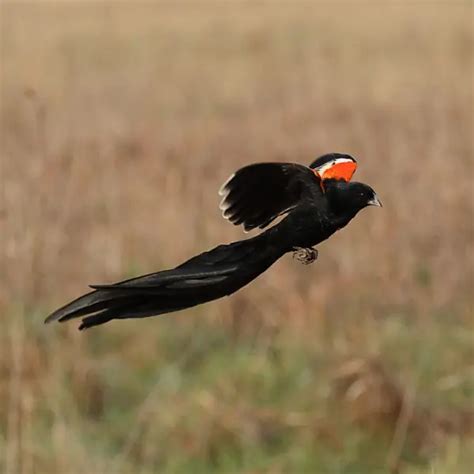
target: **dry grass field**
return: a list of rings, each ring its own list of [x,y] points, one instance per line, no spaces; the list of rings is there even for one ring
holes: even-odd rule
[[[473,216],[472,5],[467,3],[257,3],[197,2],[183,5],[124,2],[34,2],[1,5],[0,296],[0,471],[7,474],[166,473],[469,474],[474,464]],[[88,283],[103,283],[176,265],[196,252],[245,236],[219,216],[217,190],[228,175],[240,166],[257,161],[294,161],[304,163],[327,151],[348,152],[359,159],[358,179],[374,186],[385,208],[364,210],[347,228],[319,246],[319,261],[305,268],[287,255],[249,287],[227,299],[161,318],[114,322],[80,334],[76,322],[43,326],[47,313],[85,291]]]

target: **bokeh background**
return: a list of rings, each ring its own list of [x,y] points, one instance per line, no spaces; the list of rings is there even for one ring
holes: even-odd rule
[[[0,371],[0,471],[7,473],[317,473],[378,474],[388,472],[411,473],[468,474],[474,465],[473,436],[474,359],[472,297],[473,269],[472,4],[468,2],[258,3],[197,2],[185,5],[115,2],[34,2],[1,6]],[[102,283],[170,267],[216,244],[245,237],[219,215],[217,189],[236,168],[257,161],[291,161],[306,163],[329,151],[348,152],[360,160],[356,178],[374,186],[385,208],[364,210],[347,228],[319,246],[319,260],[307,268],[286,256],[251,285],[230,298],[176,314],[153,319],[116,322],[79,334],[76,322],[43,326],[43,318],[52,310],[85,291],[87,283]]]

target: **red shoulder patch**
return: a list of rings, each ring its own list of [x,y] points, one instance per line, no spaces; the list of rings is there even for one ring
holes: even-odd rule
[[[336,179],[340,180],[349,181],[352,177],[357,168],[357,164],[354,159],[344,158],[337,158],[332,160],[313,170],[320,178],[322,182],[327,179]]]

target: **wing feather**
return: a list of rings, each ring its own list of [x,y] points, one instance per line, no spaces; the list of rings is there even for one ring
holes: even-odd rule
[[[237,171],[224,183],[219,192],[222,197],[220,206],[223,216],[235,225],[243,224],[245,232],[256,228],[263,228],[270,224],[274,219],[296,207],[301,200],[310,195],[321,194],[318,176],[306,166],[289,163],[257,163],[242,168]]]
[[[305,198],[318,199],[323,196],[325,180],[340,180],[349,181],[356,169],[357,165],[356,160],[348,154],[330,153],[317,158],[309,167],[291,163],[258,163],[243,167],[230,176],[220,189],[219,194],[223,197],[220,206],[223,217],[235,225],[243,224],[245,232],[257,228],[263,229],[279,216],[292,210]]]

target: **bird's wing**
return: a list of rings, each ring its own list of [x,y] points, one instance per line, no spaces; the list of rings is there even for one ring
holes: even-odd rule
[[[310,168],[319,176],[322,181],[329,179],[343,180],[349,182],[357,168],[357,162],[352,156],[344,154],[334,153],[329,153],[331,154],[324,155],[315,160],[311,163]]]
[[[224,183],[219,192],[222,197],[220,207],[225,218],[236,225],[243,224],[245,231],[257,228],[264,228],[276,218],[294,208],[304,199],[308,197],[317,198],[322,195],[319,176],[307,166],[289,163],[258,163],[241,168],[236,172]]]

